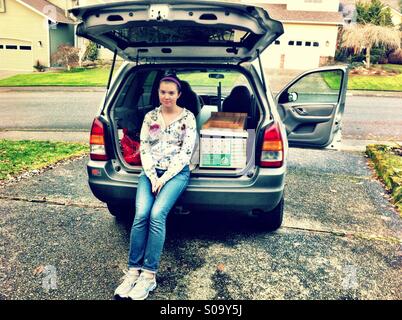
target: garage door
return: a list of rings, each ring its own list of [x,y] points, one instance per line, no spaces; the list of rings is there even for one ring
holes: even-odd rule
[[[32,71],[34,63],[33,61],[32,46],[31,42],[9,39],[0,39],[0,70],[13,70]]]
[[[294,69],[305,70],[319,67],[320,55],[321,53],[318,42],[306,41],[289,41],[288,47],[287,45],[284,61],[284,65],[285,69]]]

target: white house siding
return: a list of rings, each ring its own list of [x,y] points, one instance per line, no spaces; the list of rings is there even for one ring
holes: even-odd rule
[[[287,10],[295,10],[316,11],[320,11],[337,12],[339,9],[339,1],[337,0],[292,0],[288,2]]]
[[[0,14],[0,48],[3,47],[0,51],[0,70],[20,70],[33,71],[33,65],[38,61],[45,66],[49,66],[49,37],[47,19],[39,14],[35,13],[30,9],[14,0],[10,0],[6,2],[6,12]],[[5,45],[12,46],[17,46],[17,49],[7,49]],[[23,50],[28,48],[30,45],[30,50]]]
[[[320,25],[296,23],[284,23],[284,27],[285,33],[279,38],[280,44],[272,44],[268,49],[263,52],[262,57],[263,64],[265,68],[273,68],[296,69],[304,70],[318,67],[320,64],[320,57],[333,57],[335,52],[338,29],[337,25]],[[293,41],[293,45],[289,45],[289,41]],[[318,43],[318,47],[314,46],[314,43]],[[307,46],[309,41],[311,46]],[[301,45],[297,44],[301,41]]]
[[[0,38],[0,70],[12,70],[31,71],[34,64],[32,50],[32,42],[28,41],[23,41],[16,39],[8,39]]]

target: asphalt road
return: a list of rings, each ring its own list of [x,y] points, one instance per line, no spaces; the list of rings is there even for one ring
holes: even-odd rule
[[[402,266],[401,233],[401,219],[391,206],[380,183],[374,179],[361,153],[291,149],[285,194],[285,218],[283,227],[272,233],[260,229],[251,217],[225,215],[213,211],[169,218],[167,237],[158,278],[158,286],[148,299],[256,299],[402,299],[400,271]],[[85,167],[86,158],[56,166],[52,169],[0,188],[0,299],[111,299],[126,266],[129,238],[130,223],[117,222],[107,211],[104,205],[93,197],[87,185]]]
[[[60,130],[67,131],[79,131],[88,132],[99,106],[103,92],[99,91],[95,92],[87,91],[78,92],[70,91],[46,91],[42,92],[4,91],[0,93],[0,130],[25,130],[48,131]],[[377,140],[402,140],[402,98],[381,97],[347,96],[345,112],[343,119],[343,138],[348,139]]]

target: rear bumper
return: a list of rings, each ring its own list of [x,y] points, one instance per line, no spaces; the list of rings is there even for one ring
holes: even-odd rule
[[[176,204],[189,209],[203,210],[204,209],[237,212],[248,212],[255,209],[269,211],[276,207],[283,195],[286,167],[272,169],[258,168],[253,178],[240,177],[238,178],[223,178],[191,177],[188,186]],[[119,203],[135,203],[136,194],[138,179],[138,175],[124,172],[118,173],[111,168],[111,164],[107,162],[89,161],[87,166],[89,181],[89,185],[94,195],[100,200],[104,202]],[[96,176],[92,175],[92,169],[99,169],[100,175]]]

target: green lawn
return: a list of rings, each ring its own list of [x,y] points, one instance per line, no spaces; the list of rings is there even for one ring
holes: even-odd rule
[[[353,75],[349,75],[348,86],[348,90],[362,90],[385,91],[402,91],[402,65],[393,65],[389,64],[387,65],[376,65],[376,67],[379,67],[389,71],[393,70],[394,71],[400,72],[400,74],[393,76],[383,76]],[[339,82],[338,78],[334,75],[330,73],[324,74],[324,79],[328,85],[331,89],[335,89],[339,88]]]
[[[74,69],[76,70],[54,73],[41,73],[21,74],[0,80],[0,86],[93,86],[106,87],[110,68],[96,68],[94,69]]]
[[[39,141],[31,141],[27,140],[15,141],[0,139],[0,180],[12,177],[20,174],[26,171],[38,169],[42,168],[48,165],[67,158],[84,154],[88,151],[88,145],[84,144],[59,142]]]
[[[381,65],[376,65],[374,66],[388,71],[393,71],[397,72],[402,73],[402,65],[392,64],[385,64]]]
[[[57,73],[42,73],[22,74],[0,80],[0,86],[94,86],[105,87],[109,76],[109,68],[97,68],[95,69],[82,69]],[[375,90],[398,91],[402,91],[402,65],[381,65],[380,67],[386,70],[396,70],[401,73],[394,76],[371,76],[349,75],[348,90]],[[217,86],[220,81],[223,87],[233,87],[239,78],[239,73],[224,73],[225,78],[220,80],[210,78],[208,76],[209,73],[200,73],[196,74],[178,74],[179,78],[189,82],[191,86]],[[337,79],[330,74],[325,76],[325,80],[328,84],[330,88],[334,89],[339,86]]]
[[[81,69],[56,73],[43,73],[21,74],[0,80],[0,86],[95,86],[106,87],[110,70],[109,68],[97,68],[95,69]],[[221,81],[223,87],[232,87],[233,85],[240,75],[237,73],[225,73],[225,78],[221,80],[211,79],[208,76],[209,73],[201,73],[197,74],[186,74],[178,75],[180,79],[189,82],[191,86],[217,86],[220,81]]]
[[[323,74],[322,72],[322,77],[330,89],[339,91],[340,85],[341,77],[338,73],[338,75],[333,72],[324,72]]]
[[[395,76],[356,76],[349,76],[349,80],[348,87],[349,90],[364,90],[387,91],[402,91],[402,74]]]

